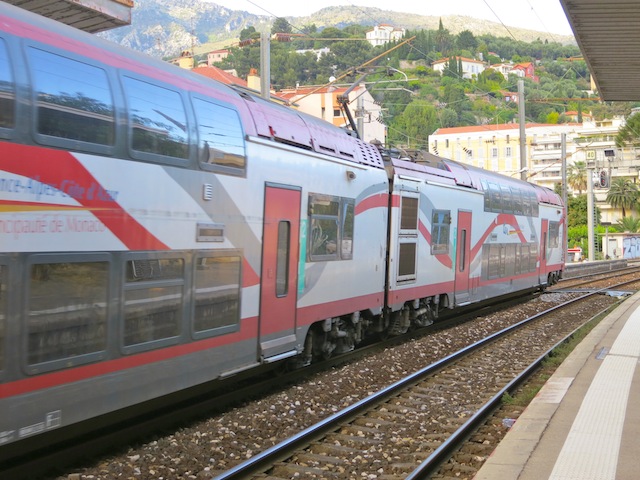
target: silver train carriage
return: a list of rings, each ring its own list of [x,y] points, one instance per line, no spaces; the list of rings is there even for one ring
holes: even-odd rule
[[[0,412],[0,460],[20,441],[44,437],[93,418],[275,362],[288,361],[299,366],[352,349],[374,332],[394,334],[432,322],[440,310],[546,285],[562,275],[563,208],[556,194],[539,187],[439,158],[436,167],[395,159],[383,160],[380,150],[327,123],[132,51],[0,2]]]

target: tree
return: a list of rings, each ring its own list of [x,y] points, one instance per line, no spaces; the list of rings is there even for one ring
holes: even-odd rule
[[[272,34],[277,33],[292,33],[292,27],[290,23],[284,18],[279,17],[275,19],[272,25],[271,32]]]
[[[445,29],[443,25],[441,18],[439,21],[439,27],[436,33],[435,38],[436,49],[443,54],[448,54],[454,42],[453,38],[448,29]]]
[[[463,50],[468,50],[472,52],[476,51],[478,47],[478,41],[470,30],[462,30],[456,37],[456,45],[458,49]]]
[[[640,231],[640,219],[633,217],[624,217],[621,219],[619,219],[616,226],[623,232],[636,233]]]
[[[421,101],[412,101],[406,108],[402,114],[393,119],[389,129],[389,134],[390,140],[406,144],[411,147],[423,147],[428,144],[428,134],[436,130],[439,126],[439,119],[435,107],[427,102]]]
[[[638,187],[628,178],[616,178],[611,184],[606,200],[613,208],[622,208],[622,218],[625,218],[627,208],[631,208],[637,204],[638,200]]]
[[[583,161],[576,161],[569,167],[567,177],[567,182],[572,189],[578,191],[580,196],[587,187],[587,174],[586,163]]]
[[[246,40],[260,38],[260,35],[253,26],[248,26],[248,27],[242,30],[241,31],[239,37],[240,41],[244,41]]]
[[[576,227],[583,225],[586,226],[588,223],[588,217],[587,208],[588,204],[587,199],[587,195],[583,194],[575,197],[569,197],[567,205],[567,222],[569,228]],[[595,223],[599,225],[601,214],[600,210],[596,207]]]
[[[622,126],[619,130],[615,140],[616,146],[621,147],[625,146],[627,144],[633,144],[637,143],[640,139],[640,115],[635,114],[628,117],[624,126]]]

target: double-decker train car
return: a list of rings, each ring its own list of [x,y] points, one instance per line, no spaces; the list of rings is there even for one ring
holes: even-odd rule
[[[441,308],[449,309],[547,285],[563,273],[563,208],[557,194],[527,183],[438,158],[430,165],[383,157],[379,150],[345,131],[286,107],[147,57],[0,2],[0,412],[0,460],[20,450],[27,440],[34,446],[81,422],[277,362],[291,362],[297,366],[350,350],[366,338],[379,333],[394,334],[433,322]]]
[[[419,164],[398,159],[392,160],[390,233],[387,302],[394,331],[405,331],[411,324],[424,325],[431,323],[441,308],[460,307],[557,282],[562,274],[564,259],[561,246],[564,227],[564,210],[559,196],[547,189],[525,182],[437,157],[429,164]]]

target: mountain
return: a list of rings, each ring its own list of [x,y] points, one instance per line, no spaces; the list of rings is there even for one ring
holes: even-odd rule
[[[217,43],[224,45],[233,43],[245,27],[252,26],[258,31],[269,31],[274,18],[269,16],[254,15],[240,10],[232,10],[204,0],[135,0],[132,12],[132,25],[99,34],[115,42],[156,57],[169,57],[178,55],[182,50],[192,50],[198,53],[215,48],[211,46]],[[463,16],[424,16],[365,7],[345,6],[341,7],[326,7],[307,17],[285,17],[296,28],[314,24],[320,30],[330,26],[340,28],[355,24],[369,26],[384,23],[408,29],[437,29],[440,18],[444,27],[454,34],[464,30],[469,30],[478,35],[505,31],[499,23]],[[572,36],[554,35],[544,32],[508,27],[517,39],[527,42],[540,38],[567,44],[576,44]]]

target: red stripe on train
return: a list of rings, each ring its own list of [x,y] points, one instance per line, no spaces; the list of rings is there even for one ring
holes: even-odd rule
[[[2,155],[0,155],[0,169],[32,179],[37,182],[48,185],[67,195],[86,208],[131,250],[166,250],[170,248],[145,228],[111,197],[107,190],[70,152],[7,143],[2,145]]]
[[[71,383],[90,379],[121,371],[143,366],[202,351],[255,338],[257,333],[257,317],[242,320],[242,329],[238,332],[208,339],[156,350],[91,364],[40,375],[0,385],[0,398],[6,398]]]

